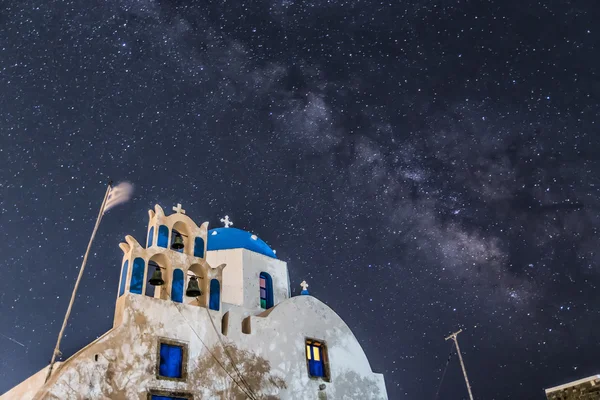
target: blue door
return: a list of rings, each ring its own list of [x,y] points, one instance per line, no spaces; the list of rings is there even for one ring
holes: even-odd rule
[[[306,341],[306,348],[309,371],[310,376],[315,377],[325,377],[324,359],[323,350],[323,344],[319,342],[313,341]]]
[[[175,378],[182,378],[183,352],[183,348],[180,346],[161,343],[160,346],[160,351],[159,374],[161,376]]]

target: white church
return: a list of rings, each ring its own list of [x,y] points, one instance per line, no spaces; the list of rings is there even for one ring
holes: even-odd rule
[[[112,329],[64,361],[56,363],[46,383],[47,366],[0,397],[0,400],[101,400],[193,400],[221,399],[225,400],[308,399],[388,399],[383,376],[372,372],[368,359],[353,333],[340,317],[326,305],[309,294],[306,282],[302,282],[302,294],[292,297],[287,266],[264,241],[251,233],[231,227],[228,217],[223,220],[225,227],[209,230],[207,221],[198,227],[178,204],[168,217],[159,205],[149,212],[147,241],[145,246],[129,235],[120,246],[123,257]]]

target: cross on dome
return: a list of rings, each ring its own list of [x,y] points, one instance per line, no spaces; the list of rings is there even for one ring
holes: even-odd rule
[[[220,223],[221,222],[224,224],[225,228],[229,228],[233,223],[234,222],[230,221],[228,215],[225,215],[225,217],[220,219]]]
[[[177,204],[177,207],[173,207],[172,209],[177,213],[185,214],[185,210],[181,208],[183,207],[182,206],[181,204]]]
[[[305,280],[303,281],[302,281],[300,285],[302,288],[301,295],[309,295],[309,293],[308,289],[307,289],[309,285],[307,284]]]

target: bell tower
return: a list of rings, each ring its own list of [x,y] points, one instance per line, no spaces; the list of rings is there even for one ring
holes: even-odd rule
[[[118,326],[122,322],[125,299],[128,294],[144,295],[159,300],[171,301],[204,307],[209,307],[217,311],[221,309],[220,293],[213,293],[222,287],[222,282],[224,263],[214,268],[206,262],[208,221],[199,226],[185,214],[185,210],[179,204],[173,208],[174,213],[167,216],[159,205],[148,212],[149,220],[145,247],[129,234],[119,246],[123,252],[123,258],[113,326]]]

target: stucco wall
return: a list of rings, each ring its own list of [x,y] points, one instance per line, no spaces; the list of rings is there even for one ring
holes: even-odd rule
[[[195,399],[242,399],[246,398],[221,365],[236,377],[232,364],[233,359],[240,373],[261,399],[303,399],[317,398],[321,380],[308,378],[304,348],[305,336],[322,340],[327,344],[330,363],[331,382],[325,382],[328,399],[387,399],[382,375],[373,374],[362,349],[348,328],[338,316],[324,304],[310,296],[299,296],[285,301],[274,308],[263,317],[251,317],[252,333],[245,334],[238,328],[243,310],[237,307],[230,311],[228,335],[219,340],[222,313],[204,308],[127,293],[123,298],[123,320],[120,325],[79,352],[56,369],[48,385],[34,399],[84,399],[146,399],[149,390],[158,389],[193,394]],[[156,379],[158,338],[174,340],[187,344],[189,353],[187,382]],[[27,397],[5,397],[1,400],[13,399],[27,400]]]
[[[241,306],[247,310],[260,312],[260,286],[259,276],[262,271],[271,275],[273,283],[274,305],[289,297],[289,286],[287,268],[287,264],[280,260],[269,257],[244,249],[232,249],[224,250],[208,251],[206,259],[209,265],[225,264],[223,271],[223,279],[222,302],[228,304]],[[230,309],[226,305],[225,310]]]
[[[223,270],[222,302],[235,305],[242,306],[244,297],[243,282],[242,249],[234,249],[230,250],[224,250],[210,251],[207,253],[206,260],[210,265],[216,265],[225,264],[226,266]]]
[[[271,362],[273,370],[283,375],[288,386],[279,393],[282,399],[304,399],[312,393],[316,396],[320,384],[325,383],[328,399],[383,399],[387,398],[383,376],[372,372],[367,357],[352,332],[340,317],[325,304],[311,296],[297,296],[279,304],[267,312],[265,317],[259,316],[249,316],[250,322],[251,334],[245,334],[236,328],[228,330],[228,338],[244,348],[255,349],[258,355],[266,358]],[[306,338],[315,339],[326,344],[329,361],[330,383],[308,377],[305,355],[305,342]],[[238,324],[235,313],[231,313],[228,321],[231,328]]]

